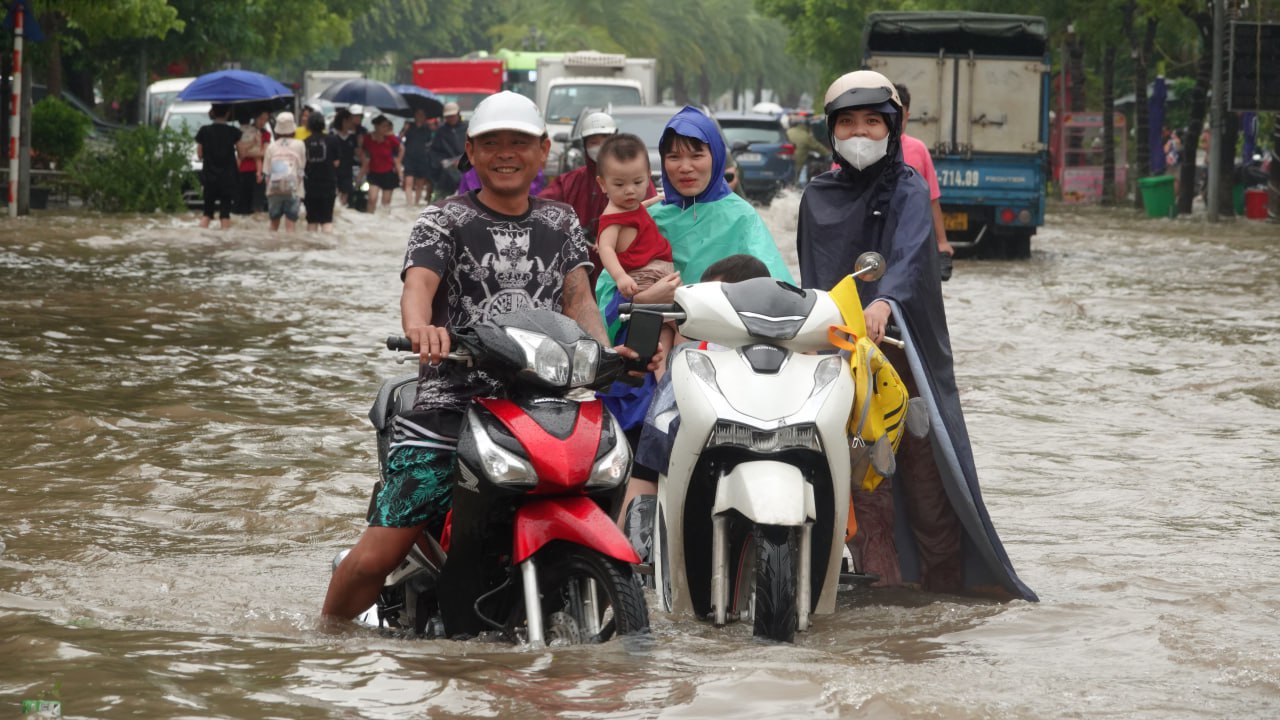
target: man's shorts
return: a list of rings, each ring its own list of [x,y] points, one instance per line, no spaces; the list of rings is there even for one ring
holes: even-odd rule
[[[400,446],[390,451],[382,487],[374,498],[369,510],[368,523],[372,526],[399,528],[412,527],[425,523],[429,533],[438,538],[445,517],[451,505],[454,472],[456,467],[456,451],[410,446]]]
[[[300,198],[289,195],[268,196],[268,215],[271,220],[277,220],[284,216],[290,221],[296,222],[299,218],[301,203]]]

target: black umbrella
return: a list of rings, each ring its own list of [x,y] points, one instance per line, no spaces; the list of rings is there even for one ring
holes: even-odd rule
[[[345,105],[360,104],[369,107],[375,107],[384,112],[404,116],[411,114],[410,108],[403,95],[386,83],[362,78],[357,78],[344,81],[331,86],[320,93],[319,97],[330,101],[337,105]]]
[[[396,85],[392,87],[401,93],[408,104],[411,111],[422,109],[426,112],[427,117],[441,117],[443,113],[443,101],[428,89],[413,85]]]

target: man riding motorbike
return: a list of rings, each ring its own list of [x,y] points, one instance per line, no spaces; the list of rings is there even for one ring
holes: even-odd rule
[[[401,277],[404,284],[401,301],[403,330],[421,359],[418,390],[413,412],[396,419],[384,484],[369,507],[369,525],[353,549],[334,570],[322,610],[324,618],[347,621],[373,604],[388,574],[397,567],[424,530],[439,537],[450,505],[456,467],[458,429],[471,398],[494,391],[493,379],[482,370],[442,362],[450,352],[451,333],[520,308],[546,308],[569,316],[600,341],[608,341],[587,280],[590,268],[585,239],[574,210],[565,204],[529,196],[530,185],[546,160],[550,147],[543,120],[533,101],[515,93],[501,91],[478,104],[468,128],[464,149],[482,184],[479,190],[437,201],[423,211],[411,232]],[[648,364],[651,372],[665,360],[665,352],[660,348]],[[638,357],[631,348],[614,348],[627,359]]]

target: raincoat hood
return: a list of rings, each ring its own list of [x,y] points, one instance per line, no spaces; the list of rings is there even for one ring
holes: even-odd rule
[[[695,203],[707,203],[721,199],[733,192],[724,179],[724,174],[727,161],[727,149],[714,121],[698,109],[691,106],[686,106],[671,118],[664,129],[663,134],[664,139],[668,132],[699,140],[707,145],[712,155],[711,180],[706,188],[696,197],[688,198],[679,193],[668,177],[664,162],[661,177],[664,194],[663,204],[679,204],[683,209]]]

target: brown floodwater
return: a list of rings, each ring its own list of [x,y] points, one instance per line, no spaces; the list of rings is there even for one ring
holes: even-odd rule
[[[398,327],[399,269],[413,211],[399,206],[389,217],[339,215],[336,235],[278,234],[240,224],[228,233],[198,230],[192,217],[105,217],[77,212],[0,221],[0,689],[0,706],[15,716],[20,700],[56,696],[68,718],[402,718],[406,717],[739,718],[1266,718],[1280,715],[1280,240],[1277,225],[1246,221],[1210,226],[1197,219],[1147,220],[1130,211],[1054,207],[1026,262],[957,261],[953,279],[944,286],[960,387],[987,505],[1017,570],[1043,602],[999,604],[901,591],[855,590],[791,647],[757,643],[743,624],[722,629],[653,611],[653,641],[541,651],[483,642],[407,641],[362,632],[334,638],[314,629],[332,557],[358,537],[377,464],[367,410],[380,377],[403,372],[377,345]],[[782,245],[792,244],[796,198],[788,194],[763,213]]]

